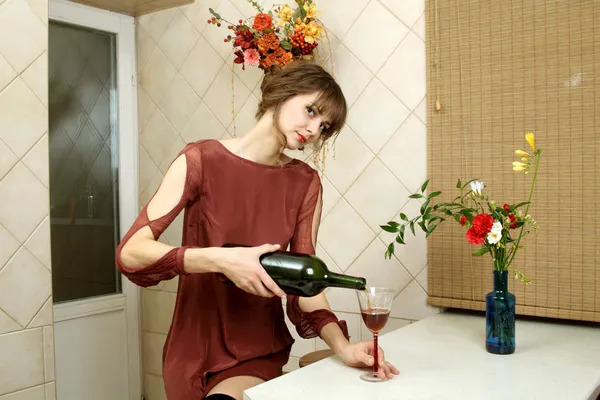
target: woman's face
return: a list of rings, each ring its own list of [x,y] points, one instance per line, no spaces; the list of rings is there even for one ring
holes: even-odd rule
[[[279,120],[279,126],[287,141],[286,149],[295,150],[308,144],[316,142],[321,134],[330,126],[326,116],[322,115],[319,109],[314,103],[318,97],[318,93],[310,94],[298,95],[287,100],[280,109]]]

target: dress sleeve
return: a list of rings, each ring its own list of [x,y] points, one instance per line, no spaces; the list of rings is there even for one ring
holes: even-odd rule
[[[178,157],[185,153],[186,167],[186,175],[181,196],[176,205],[161,216],[151,220],[148,215],[148,208],[153,202],[161,189],[160,187],[143,209],[117,247],[116,252],[116,263],[119,271],[135,284],[144,287],[154,286],[163,280],[169,280],[178,275],[185,275],[184,266],[184,253],[189,246],[174,247],[155,261],[143,267],[131,268],[124,265],[121,254],[123,248],[134,234],[144,227],[149,227],[155,240],[157,240],[184,208],[189,204],[197,200],[200,192],[200,185],[202,173],[200,151],[194,144],[188,144],[178,155]]]
[[[317,234],[321,218],[322,204],[322,185],[316,170],[299,211],[296,227],[293,237],[290,244],[290,251],[299,253],[312,254],[316,253]],[[303,338],[307,339],[319,336],[322,328],[330,322],[334,322],[339,325],[345,337],[349,339],[348,329],[345,321],[339,320],[333,312],[328,309],[321,309],[310,312],[305,312],[300,308],[298,296],[292,295],[287,295],[286,310],[290,321],[294,324],[299,335]]]

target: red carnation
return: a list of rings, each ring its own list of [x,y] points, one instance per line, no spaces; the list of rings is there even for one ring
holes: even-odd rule
[[[261,31],[265,29],[272,28],[272,18],[270,15],[262,13],[258,13],[260,14],[257,14],[254,20],[253,27],[255,29]]]
[[[468,220],[466,216],[462,215],[461,214],[460,221],[461,226],[464,226],[467,222]]]
[[[478,214],[473,218],[472,227],[467,231],[466,236],[467,240],[472,244],[484,244],[485,236],[490,232],[494,222],[493,216],[486,214]]]
[[[513,213],[512,213],[508,204],[504,204],[503,209],[504,207],[504,210],[508,211],[508,216],[510,223],[510,229],[514,229],[517,227],[517,223],[515,223],[516,218],[515,217]]]

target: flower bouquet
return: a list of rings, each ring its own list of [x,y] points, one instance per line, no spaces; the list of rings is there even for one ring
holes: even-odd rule
[[[247,66],[257,66],[267,72],[274,64],[282,67],[296,59],[304,58],[313,59],[313,52],[318,45],[318,40],[322,38],[324,30],[322,26],[316,18],[317,10],[313,0],[296,0],[297,7],[293,9],[288,5],[275,6],[266,12],[257,2],[248,0],[258,11],[256,15],[245,20],[240,19],[237,23],[228,22],[211,8],[209,10],[213,17],[207,22],[220,27],[223,22],[228,24],[227,28],[233,32],[224,38],[224,42],[231,42],[235,50],[235,56],[234,63],[241,64],[243,69]]]
[[[528,200],[517,204],[504,204],[500,206],[483,193],[484,183],[474,179],[464,183],[459,179],[455,186],[461,193],[451,202],[434,203],[434,198],[440,195],[440,190],[425,195],[429,179],[421,187],[421,192],[413,194],[409,198],[424,200],[419,215],[410,220],[403,212],[399,216],[401,222],[391,221],[380,227],[385,231],[397,234],[395,241],[389,244],[384,257],[390,258],[394,252],[395,243],[405,244],[404,237],[407,225],[414,235],[416,225],[424,231],[427,237],[443,222],[449,217],[467,229],[465,237],[469,243],[481,246],[472,256],[482,256],[488,254],[492,257],[494,269],[494,290],[486,295],[486,322],[487,328],[486,347],[489,352],[499,354],[512,354],[515,348],[514,333],[515,295],[508,292],[507,276],[510,269],[516,278],[527,284],[531,282],[513,264],[516,253],[522,246],[521,241],[524,236],[537,229],[536,221],[528,214],[538,171],[542,149],[535,149],[534,133],[526,133],[525,138],[532,151],[515,150],[515,154],[521,158],[513,163],[513,171],[526,173],[534,172]],[[525,206],[525,212],[520,210]]]

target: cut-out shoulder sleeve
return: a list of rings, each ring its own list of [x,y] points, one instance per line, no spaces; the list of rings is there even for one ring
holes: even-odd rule
[[[166,178],[171,171],[167,171],[165,179],[153,197],[143,209],[116,249],[116,264],[121,273],[134,283],[143,287],[153,286],[164,280],[168,280],[178,275],[185,274],[184,267],[184,253],[189,246],[176,247],[166,252],[149,264],[138,268],[130,268],[123,263],[122,250],[127,243],[140,229],[148,227],[152,233],[153,239],[157,240],[184,208],[199,197],[202,169],[200,150],[196,144],[190,143],[182,150],[171,165],[170,170],[183,154],[185,162],[185,178],[181,177],[171,187],[164,187]],[[178,198],[170,199],[165,202],[164,198],[173,194],[168,192],[174,189],[182,195]],[[149,207],[161,209],[160,215],[153,215],[151,219],[148,212]],[[160,207],[156,203],[163,203]]]
[[[316,170],[306,193],[303,203],[300,208],[296,228],[290,246],[290,251],[299,253],[312,254],[316,254],[316,247],[318,230],[321,218],[322,206],[322,185]],[[295,326],[298,333],[301,337],[307,339],[319,336],[322,328],[330,322],[334,322],[338,324],[348,340],[349,338],[348,329],[345,321],[339,320],[333,312],[327,309],[321,309],[310,312],[305,312],[300,308],[298,296],[291,295],[287,295],[286,311],[290,320]]]

